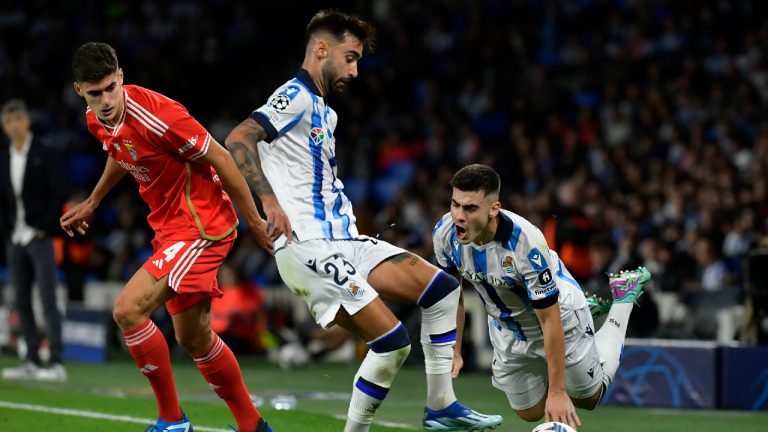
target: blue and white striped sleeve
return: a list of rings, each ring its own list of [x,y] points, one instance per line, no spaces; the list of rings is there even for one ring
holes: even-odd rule
[[[267,142],[271,142],[276,138],[283,135],[298,123],[303,117],[308,108],[312,107],[312,99],[300,85],[293,83],[289,83],[276,90],[268,100],[266,104],[254,111],[251,116],[267,133]]]
[[[552,305],[558,300],[559,292],[553,272],[549,250],[545,239],[541,231],[536,228],[532,230],[526,230],[524,235],[520,237],[516,253],[516,266],[524,281],[534,309],[543,309]]]

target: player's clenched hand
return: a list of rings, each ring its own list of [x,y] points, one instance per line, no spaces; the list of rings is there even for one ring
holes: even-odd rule
[[[567,424],[576,429],[581,423],[574,406],[572,402],[566,393],[561,391],[562,392],[550,392],[547,398],[545,406],[545,421],[552,421]]]
[[[261,218],[260,222],[256,228],[252,230],[253,235],[258,245],[271,256],[275,255],[274,254],[273,245],[273,241],[267,233],[267,223]]]
[[[460,371],[463,367],[464,361],[463,363],[463,358],[460,353],[456,353],[458,354],[455,354],[453,359],[451,375],[453,379],[454,379],[458,378]]]
[[[264,203],[264,211],[267,217],[267,235],[273,240],[275,240],[285,233],[288,242],[292,241],[292,230],[290,222],[287,216],[280,205],[275,199],[270,202],[266,201]]]
[[[86,200],[76,205],[62,215],[60,219],[60,224],[62,228],[70,237],[74,237],[73,229],[82,235],[85,235],[89,227],[87,220],[96,208],[90,200]]]

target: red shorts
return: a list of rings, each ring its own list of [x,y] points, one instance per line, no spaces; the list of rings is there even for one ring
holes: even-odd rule
[[[217,272],[233,245],[237,233],[233,231],[233,234],[219,241],[211,241],[202,239],[186,240],[153,240],[154,254],[142,266],[158,280],[168,275],[168,284],[177,294],[166,302],[166,307],[171,315],[177,314],[193,306],[205,298],[214,297],[222,297],[223,293],[218,287]]]

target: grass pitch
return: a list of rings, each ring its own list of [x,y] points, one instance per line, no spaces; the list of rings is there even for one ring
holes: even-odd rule
[[[142,431],[156,415],[156,409],[149,385],[129,358],[120,358],[103,365],[68,363],[69,381],[65,384],[50,384],[0,381],[0,431],[19,432],[46,431]],[[296,370],[283,370],[258,358],[241,356],[239,360],[249,389],[261,403],[260,410],[276,432],[309,431],[342,431],[356,365],[320,364]],[[765,432],[768,428],[768,412],[688,411],[602,406],[594,411],[578,411],[582,422],[581,432],[629,431],[634,432],[672,432],[690,430],[702,432],[738,431],[743,432]],[[222,431],[235,422],[226,407],[207,386],[190,359],[174,359],[174,373],[183,408],[192,421],[196,431]],[[404,368],[397,377],[386,401],[379,410],[372,432],[399,432],[420,429],[426,385],[423,372],[416,368]],[[455,384],[459,399],[478,411],[504,414],[505,422],[497,431],[529,432],[535,425],[518,420],[507,404],[505,396],[491,386],[489,372],[469,372],[463,374]],[[274,409],[269,401],[286,396],[296,398],[296,408],[288,410]],[[15,366],[19,359],[0,355],[0,367]]]

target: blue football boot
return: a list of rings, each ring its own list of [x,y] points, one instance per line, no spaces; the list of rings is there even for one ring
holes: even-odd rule
[[[480,431],[493,430],[502,423],[503,419],[500,415],[485,415],[477,412],[456,401],[444,409],[440,410],[432,410],[426,407],[423,424],[424,430],[432,432],[439,431]]]
[[[268,423],[263,419],[264,418],[260,419],[257,425],[256,430],[255,432],[273,432],[273,430]],[[234,426],[230,425],[228,425],[234,432],[238,432],[238,431]]]
[[[150,425],[146,428],[144,432],[193,432],[193,427],[190,421],[184,412],[182,411],[183,418],[175,422],[169,422],[162,419],[158,419],[155,425]]]

